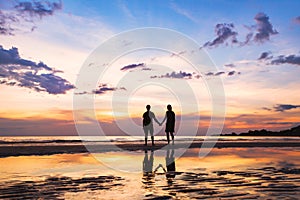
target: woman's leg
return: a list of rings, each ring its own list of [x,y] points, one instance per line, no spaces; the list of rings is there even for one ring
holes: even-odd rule
[[[167,139],[168,145],[170,141],[169,138],[169,132],[166,132]]]
[[[170,132],[173,143],[174,143],[174,136],[173,132]]]

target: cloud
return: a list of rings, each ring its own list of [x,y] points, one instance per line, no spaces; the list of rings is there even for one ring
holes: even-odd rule
[[[121,71],[125,71],[138,68],[142,68],[142,70],[149,70],[149,68],[146,68],[146,67],[145,63],[141,63],[137,64],[132,64],[125,66],[120,69]]]
[[[170,55],[171,57],[184,55],[186,52],[187,51],[181,51],[177,53],[173,53]]]
[[[140,70],[147,71],[151,71],[153,69],[146,67],[145,67]]]
[[[229,76],[233,76],[236,72],[237,71],[230,71],[230,73],[229,71],[227,75]]]
[[[0,10],[0,34],[3,35],[13,35],[13,33],[15,29],[13,28],[12,28],[11,24],[14,23],[19,22],[19,19],[13,15],[6,14],[4,13]]]
[[[223,74],[225,74],[225,72],[223,71],[219,71],[221,72],[217,72],[215,73],[213,72],[209,72],[204,75],[208,76],[219,76]]]
[[[62,2],[60,1],[56,2],[46,1],[21,1],[23,2],[18,2],[14,7],[19,14],[24,18],[26,19],[26,17],[37,17],[41,18],[45,16],[53,15],[53,13],[57,10],[61,10],[62,8]]]
[[[229,64],[225,64],[224,67],[234,68],[237,67],[233,64],[231,63]]]
[[[180,7],[174,3],[171,3],[171,8],[177,13],[187,18],[196,23],[197,23],[198,20],[187,10],[184,9]]]
[[[209,72],[204,75],[208,76],[214,76],[214,73],[213,72]]]
[[[238,33],[239,32],[235,30],[235,27],[233,23],[220,23],[215,26],[215,32],[217,36],[213,41],[206,42],[202,47],[211,47],[209,48],[220,46],[218,45],[224,44],[228,47],[228,44],[243,46],[252,42],[257,43],[262,43],[269,40],[271,35],[279,34],[278,33],[274,28],[273,30],[273,25],[270,23],[269,18],[266,14],[262,13],[257,13],[254,18],[256,23],[255,25],[248,26],[244,26],[250,31],[246,34],[246,38],[245,41],[240,41],[237,39]]]
[[[221,71],[222,72],[218,72],[213,75],[218,76],[219,76],[223,74],[225,74],[225,72]]]
[[[172,73],[167,73],[164,75],[156,76],[152,76],[149,78],[167,78],[182,79],[190,79],[192,78],[192,74],[187,72],[182,71],[178,72],[179,73],[173,71]]]
[[[34,70],[39,70],[43,69],[45,70],[52,71],[52,69],[42,62],[36,63],[32,61],[23,59],[19,56],[19,53],[17,48],[13,47],[11,49],[7,50],[5,50],[0,44],[0,64],[2,65],[6,65],[10,64],[15,65],[20,65],[29,69]],[[11,68],[13,68],[12,66]]]
[[[65,94],[69,90],[74,88],[74,86],[66,80],[54,74],[58,71],[48,66],[42,62],[37,63],[29,60],[23,59],[20,56],[17,48],[13,47],[11,49],[7,50],[0,46],[0,84],[5,84],[11,86],[16,86],[29,88],[39,92],[43,91],[52,94]]]
[[[270,36],[271,35],[278,34],[278,33],[275,29],[274,30],[272,25],[269,21],[269,17],[266,14],[262,13],[258,13],[255,17],[254,19],[256,20],[256,28],[257,32],[254,37],[254,41],[259,42],[264,42],[265,40],[269,40]]]
[[[294,17],[293,21],[295,24],[299,24],[300,26],[300,16],[299,16],[295,18]]]
[[[11,3],[13,4],[10,10],[6,11],[5,12],[0,10],[0,34],[3,35],[14,35],[14,33],[17,29],[17,25],[31,24],[31,26],[30,30],[32,31],[37,28],[34,22],[37,20],[41,20],[43,17],[53,15],[55,11],[63,9],[62,8],[62,2],[60,1],[47,1],[43,0],[45,1],[12,1]]]
[[[203,46],[204,47],[215,47],[219,45],[224,43],[227,45],[228,45],[228,41],[233,44],[238,43],[237,38],[236,38],[238,34],[235,30],[234,32],[234,24],[232,23],[229,24],[225,23],[220,23],[222,24],[217,24],[215,27],[215,32],[217,36],[214,40],[210,42],[206,42]]]
[[[262,110],[271,111],[272,111],[272,109],[267,107],[262,107]]]
[[[115,87],[111,87],[107,85],[109,84],[100,84],[98,88],[97,89],[92,91],[93,94],[103,94],[110,91],[122,90],[126,90],[126,88],[122,87],[119,88]]]
[[[276,112],[283,112],[287,110],[295,109],[300,107],[300,105],[285,104],[277,104],[277,105],[273,107]]]
[[[286,64],[300,65],[300,56],[294,55],[289,55],[287,56],[281,55],[271,61],[271,64],[280,65],[278,64],[283,64],[288,63]]]
[[[271,59],[272,57],[272,53],[270,52],[263,52],[262,54],[261,52],[260,58],[259,56],[258,60]]]
[[[257,13],[255,17],[254,18],[256,22],[256,24],[249,27],[248,27],[251,32],[247,34],[246,39],[241,45],[249,44],[251,42],[264,43],[264,42],[269,40],[271,35],[279,34],[278,33],[278,31],[274,29],[273,30],[273,25],[270,23],[269,18],[265,13]],[[255,31],[254,32],[251,30],[255,29]]]
[[[234,71],[224,72],[226,71],[213,72],[209,72],[204,75],[207,76],[212,77],[215,76],[220,76],[226,74],[228,75],[226,76],[232,76],[236,74],[242,74],[239,72],[237,72],[233,70]]]

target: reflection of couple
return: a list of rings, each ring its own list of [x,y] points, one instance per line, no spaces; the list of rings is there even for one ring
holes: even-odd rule
[[[165,130],[167,137],[168,144],[170,142],[169,135],[171,135],[172,141],[174,144],[174,136],[175,118],[175,114],[172,110],[172,106],[170,105],[167,106],[167,109],[166,114],[164,120],[160,123],[156,118],[154,113],[150,111],[151,107],[152,106],[148,105],[146,107],[147,111],[143,114],[143,127],[145,135],[145,145],[147,145],[148,133],[149,132],[151,136],[152,144],[153,146],[154,144],[154,138],[153,134],[154,130],[153,127],[153,120],[161,126],[166,120],[166,126]]]
[[[153,151],[152,150],[150,156],[148,156],[148,151],[145,151],[145,154],[143,162],[143,172],[144,178],[142,178],[148,182],[153,178],[159,168],[162,168],[166,177],[168,182],[171,184],[176,175],[175,159],[174,154],[174,149],[171,150],[171,154],[169,149],[167,149],[166,154],[165,160],[166,164],[166,168],[161,164],[160,164],[156,167],[154,171],[153,170],[153,163],[154,159],[153,155]]]

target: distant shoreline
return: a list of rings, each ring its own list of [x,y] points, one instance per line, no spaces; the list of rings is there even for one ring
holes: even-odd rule
[[[259,130],[249,130],[249,131],[245,133],[241,133],[237,134],[233,132],[234,133],[228,134],[222,134],[219,136],[251,136],[251,137],[255,136],[260,137],[260,136],[267,137],[300,137],[300,125],[295,127],[294,127],[290,129],[278,131],[269,131],[265,129]]]
[[[239,141],[237,142],[216,142],[215,146],[212,142],[205,142],[204,146],[202,147],[203,142],[184,143],[180,143],[168,146],[165,144],[160,143],[155,145],[154,147],[150,146],[145,146],[142,144],[131,143],[131,144],[126,143],[115,145],[116,144],[94,145],[86,145],[82,144],[74,145],[61,145],[41,146],[43,145],[35,146],[18,146],[14,145],[8,146],[0,146],[0,157],[19,156],[47,155],[60,154],[65,154],[88,153],[99,153],[117,151],[135,151],[156,150],[164,148],[170,148],[174,149],[185,148],[209,148],[212,146],[215,148],[251,148],[258,147],[256,148],[279,147],[277,148],[286,147],[300,147],[300,142],[267,142],[247,141],[243,142]]]

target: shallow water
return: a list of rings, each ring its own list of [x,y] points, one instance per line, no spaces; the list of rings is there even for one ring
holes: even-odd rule
[[[41,145],[45,146],[62,145],[64,146],[69,145],[82,145],[82,143],[89,145],[94,145],[117,144],[144,144],[144,136],[81,136],[83,137],[77,136],[5,136],[0,136],[0,146],[9,146],[13,145],[20,146],[37,146]],[[229,142],[233,141],[238,142],[245,142],[249,141],[264,142],[300,142],[300,137],[269,137],[259,136],[255,137],[249,136],[190,136],[175,136],[176,143],[190,143],[193,141],[210,141]],[[166,136],[155,136],[155,142],[166,144]]]
[[[162,150],[143,152],[110,152],[98,154],[60,154],[48,156],[25,156],[0,158],[0,198],[21,199],[26,198],[67,199],[196,199],[297,199],[300,194],[300,148],[229,148],[219,149],[215,148],[209,155],[203,158],[198,157],[199,149],[190,149],[186,151],[182,149],[172,150]],[[153,172],[158,167],[157,172]]]

